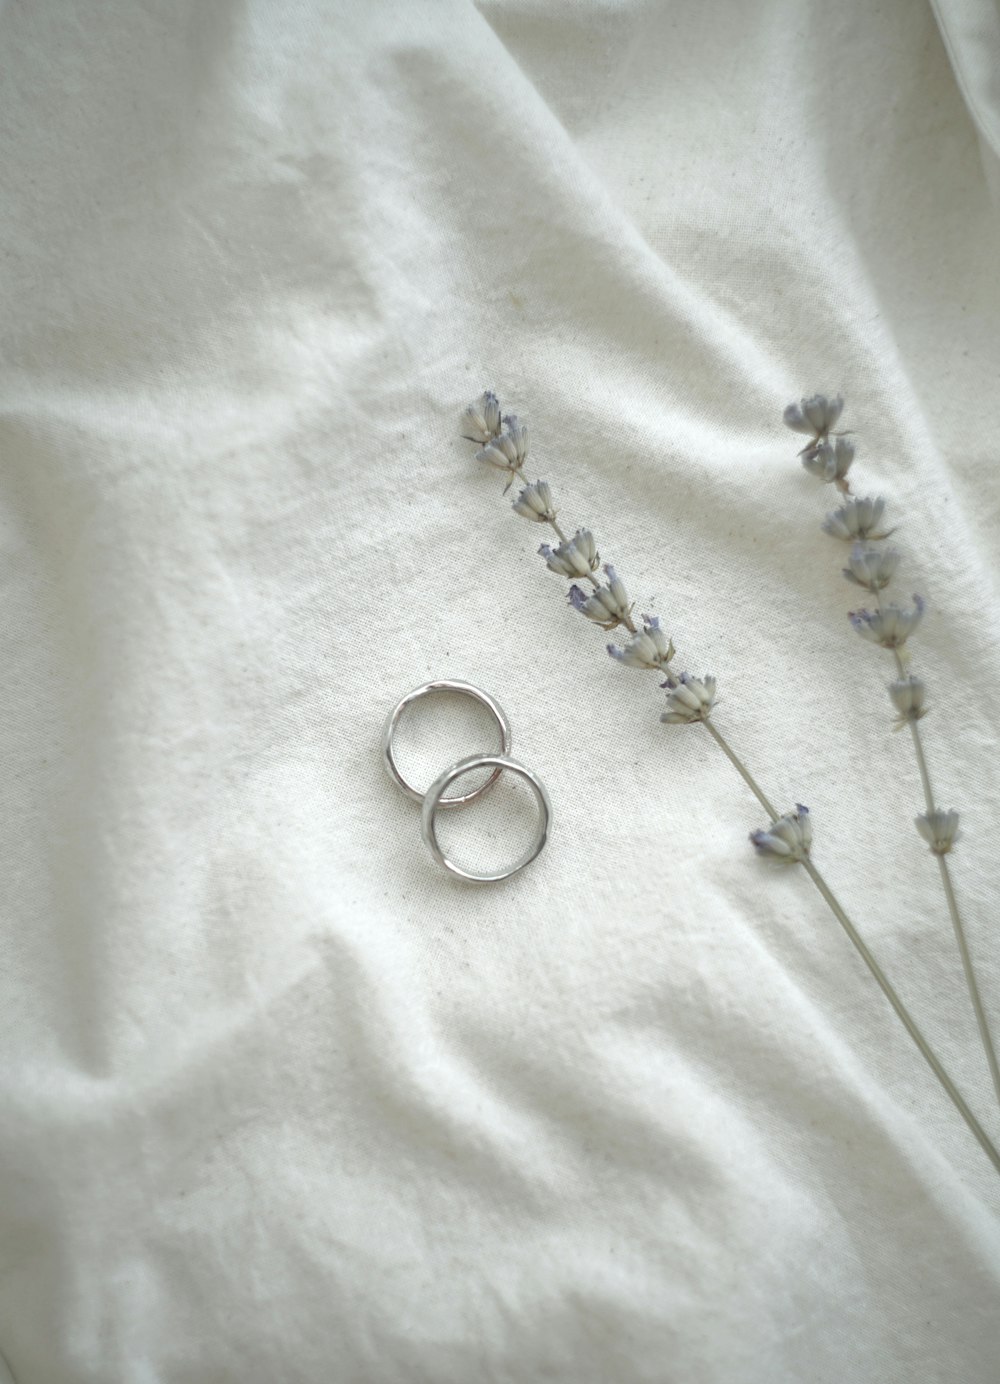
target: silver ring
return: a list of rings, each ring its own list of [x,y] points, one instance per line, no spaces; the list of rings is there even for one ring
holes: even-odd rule
[[[536,858],[546,844],[551,822],[551,803],[543,783],[533,772],[521,764],[502,755],[474,755],[464,759],[449,768],[430,786],[423,800],[421,829],[423,837],[436,861],[451,874],[463,880],[478,882],[494,882],[503,880],[517,873]],[[439,808],[449,806],[461,800],[443,798],[443,793],[453,780],[470,771],[493,766],[495,772],[490,782],[506,769],[523,778],[533,790],[539,809],[539,818],[535,838],[527,851],[516,863],[504,870],[494,873],[475,873],[467,870],[448,859],[438,843],[436,832],[436,815]]]
[[[469,696],[487,708],[499,727],[501,743],[500,751],[503,756],[509,755],[512,745],[512,730],[507,716],[495,699],[480,689],[466,682],[440,679],[428,682],[408,693],[393,709],[386,720],[382,737],[383,760],[390,777],[407,796],[420,804],[425,800],[425,794],[405,779],[399,769],[393,752],[393,738],[401,716],[408,706],[426,695],[443,692]],[[502,767],[497,767],[484,783],[464,794],[440,800],[438,806],[444,809],[461,807],[475,800],[493,786],[502,772]]]

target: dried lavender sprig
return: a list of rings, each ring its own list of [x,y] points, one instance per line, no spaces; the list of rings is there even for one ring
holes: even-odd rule
[[[790,863],[800,863],[857,951],[923,1057],[992,1164],[1000,1173],[1000,1155],[929,1044],[882,968],[810,857],[811,824],[806,837],[799,833],[799,848],[788,856]],[[773,824],[783,821],[746,767],[708,718],[701,722],[711,734],[768,814]],[[750,838],[759,849],[758,841],[774,833],[753,833]],[[796,815],[801,823],[803,812],[808,822],[808,810],[799,805]]]
[[[890,697],[899,715],[894,729],[909,727],[927,812],[914,819],[919,832],[924,836],[937,859],[942,886],[970,998],[996,1097],[1000,1105],[1000,1068],[947,861],[957,831],[958,813],[940,811],[936,806],[928,765],[918,721],[926,714],[924,682],[910,674],[908,640],[924,614],[925,602],[915,594],[913,609],[882,603],[881,592],[890,582],[901,558],[896,548],[875,546],[876,542],[889,536],[889,531],[879,531],[885,507],[884,498],[860,499],[853,497],[825,519],[822,530],[836,537],[866,540],[854,542],[848,567],[842,573],[848,580],[872,591],[876,610],[851,613],[850,622],[859,634],[891,651],[899,678],[889,685]],[[785,409],[784,422],[798,432],[804,431],[807,403],[810,418],[823,423],[830,415],[836,422],[844,406],[841,396],[832,401],[821,394]],[[823,481],[835,481],[846,494],[846,465],[842,472],[809,459],[832,446],[820,432],[801,456],[804,467]],[[848,467],[856,450],[851,444]],[[838,436],[837,446],[846,440]]]
[[[623,650],[609,644],[608,652],[622,663],[663,672],[675,652],[670,640],[664,649],[658,621],[646,616],[641,636],[631,619],[627,597],[613,567],[605,566],[609,584],[604,588],[596,574],[600,562],[590,530],[578,530],[573,540],[568,540],[558,524],[551,503],[551,494],[546,484],[541,514],[533,500],[514,504],[515,511],[531,519],[539,518],[550,524],[562,542],[556,551],[543,544],[539,550],[550,570],[562,575],[587,576],[597,589],[589,599],[578,586],[571,587],[570,604],[606,629],[621,623],[634,637]],[[1000,1172],[1000,1154],[976,1119],[875,959],[808,855],[811,827],[805,851],[795,855],[847,934],[940,1083],[997,1171]],[[752,775],[710,718],[715,702],[715,678],[695,679],[684,673],[678,680],[669,675],[662,687],[669,688],[668,711],[660,718],[667,721],[702,724],[764,808],[774,825],[782,820]],[[522,471],[526,447],[517,455],[508,455],[508,449],[502,448],[510,475],[506,489]],[[840,411],[838,406],[824,414],[823,439]],[[811,427],[817,427],[814,414],[810,419]],[[486,393],[482,402],[496,398]],[[837,482],[845,490],[842,475]]]

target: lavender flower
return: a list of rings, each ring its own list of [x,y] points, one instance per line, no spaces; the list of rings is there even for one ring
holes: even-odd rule
[[[786,425],[793,430],[820,439],[825,438],[839,418],[843,408],[843,399],[839,396],[832,399],[820,394],[816,395],[788,405],[784,411],[783,417]]]
[[[463,436],[468,440],[479,443],[487,443],[501,433],[501,420],[500,405],[496,395],[490,391],[485,391],[479,399],[465,410],[462,419]]]
[[[750,834],[750,840],[760,855],[788,864],[801,862],[808,857],[812,839],[812,827],[808,808],[798,803],[794,812],[784,815],[764,830],[758,830]]]
[[[631,606],[625,589],[612,566],[607,564],[605,570],[608,580],[606,585],[599,586],[589,595],[574,583],[567,595],[571,605],[586,617],[610,631],[629,618]]]
[[[893,604],[886,605],[874,612],[864,610],[850,613],[849,618],[853,627],[861,636],[886,648],[895,649],[901,648],[922,619],[926,602],[918,595],[914,595],[914,608],[905,609]]]
[[[512,479],[521,469],[528,453],[527,427],[521,424],[515,416],[509,416],[504,419],[505,430],[499,434],[476,454],[477,459],[509,473]]]
[[[540,480],[522,489],[516,501],[512,503],[512,507],[520,516],[539,522],[551,522],[555,520],[556,513],[552,506],[552,496],[548,483]]]
[[[910,722],[915,722],[927,714],[925,706],[926,688],[924,682],[918,676],[912,675],[896,680],[889,684],[889,694],[898,716],[892,730],[897,731]]]
[[[931,852],[938,855],[944,855],[950,852],[958,833],[959,815],[956,811],[947,811],[936,809],[915,818],[915,824],[920,835],[928,842]]]
[[[526,424],[522,424],[516,415],[507,415],[503,417],[504,430],[501,440],[501,445],[509,449],[512,448],[520,466],[528,454],[528,430]]]
[[[588,577],[600,566],[600,559],[593,536],[588,530],[579,529],[573,538],[562,542],[554,549],[545,543],[537,550],[545,559],[550,570],[567,577]]]
[[[801,455],[802,464],[807,471],[821,481],[843,483],[855,455],[855,446],[846,436],[838,436],[833,444],[827,440],[822,440],[807,448]]]
[[[716,678],[707,674],[700,680],[687,673],[682,673],[678,680],[670,679],[667,685],[670,689],[667,699],[667,710],[661,714],[661,722],[675,724],[686,724],[708,719],[715,702]]]
[[[658,617],[643,615],[643,629],[634,635],[624,647],[608,644],[607,649],[610,656],[628,666],[651,670],[663,670],[675,653],[674,645],[663,632]]]
[[[846,541],[861,539],[877,540],[887,537],[891,531],[878,531],[886,504],[883,497],[849,498],[843,506],[832,512],[828,513],[822,527],[826,533]]]
[[[857,542],[852,548],[848,567],[843,570],[843,574],[848,580],[873,592],[880,590],[889,583],[900,561],[900,555],[897,549],[890,547],[882,548]]]

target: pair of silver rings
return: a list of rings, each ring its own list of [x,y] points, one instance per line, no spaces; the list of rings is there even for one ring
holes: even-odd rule
[[[551,823],[551,804],[544,785],[535,773],[510,757],[512,734],[509,718],[496,700],[481,689],[461,681],[441,679],[428,682],[410,692],[397,703],[386,720],[382,738],[383,759],[389,776],[407,796],[422,805],[421,824],[422,836],[437,863],[455,877],[472,882],[496,882],[514,875],[535,859],[546,845]],[[515,774],[528,784],[533,791],[538,809],[538,818],[531,844],[525,853],[509,867],[495,872],[477,874],[449,859],[439,844],[436,823],[439,811],[465,807],[490,790],[505,770]],[[423,792],[408,781],[399,769],[394,750],[394,738],[403,714],[412,704],[429,695],[443,693],[472,697],[489,711],[499,730],[500,743],[499,752],[468,756],[449,767]],[[484,782],[467,792],[445,796],[447,790],[457,779],[480,768],[492,771]]]

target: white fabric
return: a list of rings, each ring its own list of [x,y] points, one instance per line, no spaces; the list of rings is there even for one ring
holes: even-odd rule
[[[550,479],[567,526],[589,523],[641,609],[660,612],[687,667],[719,676],[719,723],[781,805],[810,804],[819,861],[986,1124],[1000,1132],[932,860],[911,826],[921,793],[907,737],[889,735],[888,658],[849,631],[842,548],[817,529],[831,496],[800,470],[780,409],[799,392],[844,389],[860,488],[886,494],[905,556],[901,589],[929,596],[914,658],[932,688],[926,739],[942,802],[964,813],[955,872],[990,1012],[1000,1014],[996,889],[1000,538],[997,232],[971,122],[930,10],[910,0],[624,3],[529,0],[371,5],[120,0],[89,8],[42,0],[2,10],[2,475],[4,966],[0,1163],[0,1347],[18,1384],[341,1383],[993,1384],[1000,1345],[998,1180],[803,874],[768,870],[747,847],[762,811],[702,730],[661,726],[655,681],[613,663],[534,551],[541,538],[456,435],[459,410],[487,384],[532,425],[530,472]],[[418,810],[388,784],[377,755],[381,719],[398,696],[433,675],[477,681],[510,710],[517,752],[549,785],[556,827],[542,859],[506,886],[467,889],[436,871],[419,838]],[[468,714],[439,709],[407,751],[429,772],[475,745]],[[452,826],[468,850],[504,847],[504,796]]]
[[[962,94],[980,136],[984,169],[996,203],[1000,205],[1000,0],[932,0],[934,11]]]

